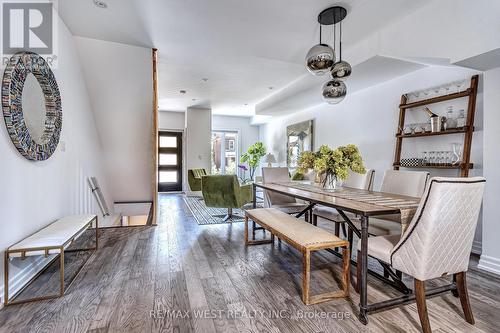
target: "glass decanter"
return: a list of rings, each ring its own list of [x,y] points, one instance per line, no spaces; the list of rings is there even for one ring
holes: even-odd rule
[[[460,143],[453,143],[452,146],[452,151],[451,164],[454,166],[458,165],[461,163],[462,159],[462,144]]]

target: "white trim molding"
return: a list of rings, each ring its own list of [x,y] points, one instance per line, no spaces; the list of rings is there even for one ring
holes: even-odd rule
[[[482,254],[478,266],[478,268],[495,274],[500,275],[500,259],[493,257]]]

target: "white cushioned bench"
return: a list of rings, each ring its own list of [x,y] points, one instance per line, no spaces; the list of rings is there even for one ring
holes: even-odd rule
[[[302,298],[304,303],[308,305],[327,301],[341,297],[347,297],[349,293],[349,277],[350,257],[349,242],[338,237],[330,232],[298,219],[274,208],[261,208],[246,211],[245,220],[245,246],[269,243],[274,243],[275,236],[284,241],[301,252],[303,255],[303,279]],[[342,290],[313,296],[309,296],[310,282],[310,255],[312,251],[338,247],[343,248],[343,261]],[[250,219],[271,233],[271,239],[263,240],[248,240],[248,220]]]
[[[4,295],[4,305],[28,302],[29,301],[53,298],[62,296],[64,293],[64,252],[69,246],[89,228],[91,228],[95,221],[95,247],[80,249],[72,249],[69,251],[97,250],[98,244],[98,219],[96,215],[74,215],[63,217],[8,248],[5,252],[4,262],[5,280]],[[60,291],[59,295],[39,297],[20,301],[11,301],[8,294],[9,274],[9,261],[15,257],[23,259],[29,256],[37,256],[42,255],[46,257],[52,254],[56,254],[51,263],[60,256],[61,264],[61,273],[60,277],[61,283]],[[70,281],[70,284],[76,276]],[[12,299],[16,296],[15,294]]]

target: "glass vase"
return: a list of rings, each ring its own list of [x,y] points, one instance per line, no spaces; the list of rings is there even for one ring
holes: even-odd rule
[[[323,190],[328,191],[335,191],[337,187],[337,180],[335,175],[333,174],[327,174],[323,182]]]

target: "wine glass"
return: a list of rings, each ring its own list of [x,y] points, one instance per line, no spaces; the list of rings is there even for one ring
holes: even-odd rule
[[[465,80],[458,80],[460,81],[456,81],[455,84],[457,88],[457,93],[462,91],[462,89],[465,84]]]
[[[446,151],[446,156],[445,163],[448,165],[450,165],[452,160],[452,152],[450,151]]]
[[[424,166],[428,165],[428,153],[427,151],[423,151],[422,156],[423,157],[422,160],[422,165]]]
[[[429,165],[431,165],[431,166],[435,164],[436,152],[434,151],[430,151],[429,154]]]
[[[410,125],[405,125],[403,129],[403,134],[406,135],[410,134],[411,132]]]
[[[417,127],[417,124],[413,123],[409,125],[411,132],[411,134],[415,134],[415,131]]]
[[[434,92],[434,97],[438,97],[440,94],[440,88],[441,87],[437,86],[433,88]]]
[[[416,91],[411,94],[415,97],[415,101],[418,101],[420,97],[420,91]]]

